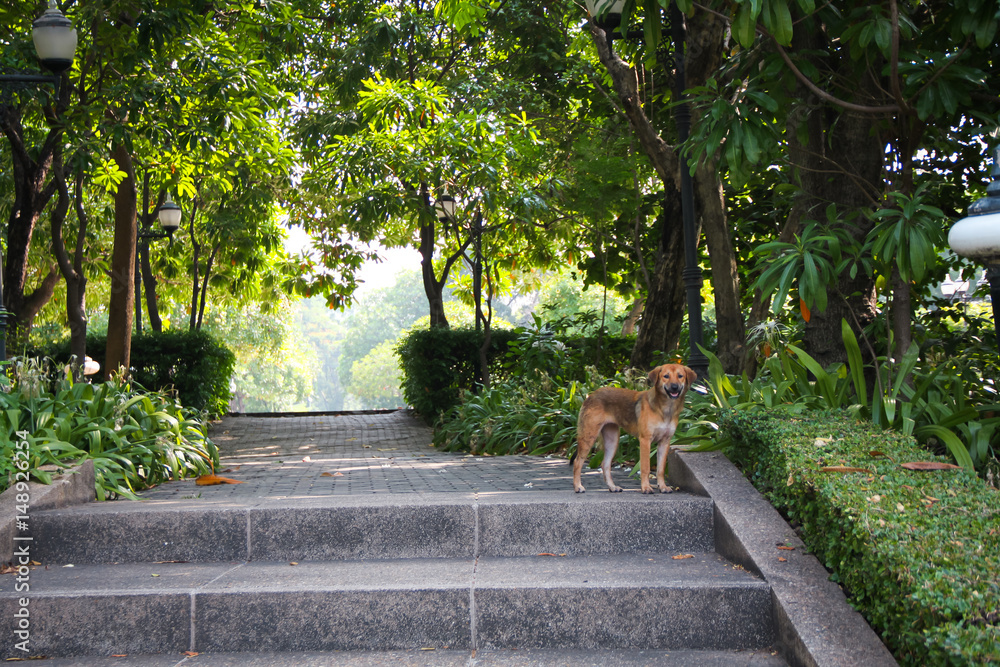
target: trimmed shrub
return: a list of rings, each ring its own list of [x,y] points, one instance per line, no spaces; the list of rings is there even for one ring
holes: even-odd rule
[[[402,389],[405,400],[428,423],[433,423],[440,413],[457,404],[463,390],[475,388],[476,371],[479,365],[479,352],[484,334],[471,329],[449,329],[433,328],[410,331],[401,339],[396,348],[403,374]],[[494,329],[491,333],[491,348],[488,354],[491,375],[502,372],[501,360],[509,344],[516,336],[514,332]]]
[[[720,427],[732,440],[731,456],[758,488],[801,529],[802,539],[845,588],[854,606],[862,612],[901,662],[916,665],[997,664],[1000,658],[1000,495],[967,468],[916,472],[901,466],[908,462],[944,461],[916,446],[912,438],[845,417],[843,413],[788,414],[753,410],[724,412]]]
[[[152,332],[133,335],[131,347],[131,380],[152,391],[173,391],[183,406],[200,411],[205,409],[212,418],[226,414],[231,394],[230,384],[235,368],[235,355],[224,345],[203,331],[171,330],[160,333]],[[92,335],[87,338],[87,354],[105,368],[106,335]],[[37,350],[40,356],[47,356],[60,363],[67,363],[70,356],[68,338],[49,350]]]

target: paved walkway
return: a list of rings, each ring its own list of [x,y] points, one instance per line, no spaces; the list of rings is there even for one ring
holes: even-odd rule
[[[408,411],[380,413],[312,416],[265,417],[229,416],[211,426],[209,436],[219,448],[222,465],[216,473],[243,483],[196,487],[194,479],[168,483],[141,494],[146,499],[172,500],[190,498],[225,500],[377,494],[464,492],[551,491],[572,492],[572,470],[566,459],[523,456],[490,457],[438,451],[432,444],[432,430]],[[589,488],[601,488],[598,470],[587,471]]]

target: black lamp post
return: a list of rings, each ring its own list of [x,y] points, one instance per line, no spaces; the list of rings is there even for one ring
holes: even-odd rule
[[[989,282],[995,330],[1000,345],[1000,148],[996,148],[994,153],[993,166],[991,171],[992,181],[987,187],[987,196],[972,203],[967,210],[967,217],[960,220],[951,228],[948,238],[949,245],[956,254],[969,258],[986,266],[986,276]]]
[[[701,289],[703,282],[702,272],[698,262],[693,186],[687,157],[679,157],[685,266],[682,275],[685,284],[687,299],[690,350],[687,364],[702,377],[708,376],[708,360],[700,348],[703,342],[703,330]],[[669,12],[669,21],[674,47],[675,79],[674,98],[678,103],[675,107],[675,119],[679,145],[687,140],[690,129],[690,107],[683,98],[686,85],[684,68],[686,38],[682,16],[676,4],[672,2]],[[605,31],[610,52],[615,31],[621,26],[621,12],[625,4],[624,0],[586,0],[588,10],[596,25]],[[627,32],[624,36],[633,37],[633,32]]]
[[[0,83],[15,84],[33,84],[48,83],[54,85],[57,99],[61,74],[73,64],[77,42],[77,34],[73,25],[59,10],[55,0],[49,0],[48,9],[33,24],[32,36],[37,56],[43,67],[54,73],[50,76],[32,73],[0,74]],[[2,251],[0,253],[0,361],[6,360],[6,334],[8,313],[4,307],[3,271]]]
[[[135,287],[134,302],[136,329],[141,333],[142,329],[142,315],[141,300],[142,280],[139,247],[141,242],[148,244],[148,240],[155,239],[169,238],[172,244],[172,237],[175,231],[179,228],[182,216],[182,210],[171,198],[168,193],[166,199],[158,210],[158,219],[162,231],[158,232],[148,231],[137,233],[136,243],[135,276]]]

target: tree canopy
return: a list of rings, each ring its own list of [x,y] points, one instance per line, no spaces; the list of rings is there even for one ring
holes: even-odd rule
[[[700,264],[710,282],[720,359],[733,371],[753,363],[744,332],[769,319],[802,327],[805,347],[823,363],[841,356],[840,323],[845,318],[858,333],[881,325],[905,349],[919,309],[937,304],[931,287],[961,261],[947,254],[945,232],[967,203],[983,192],[986,149],[1000,122],[996,36],[1000,10],[989,0],[929,3],[787,0],[707,2],[630,1],[612,38],[574,2],[535,3],[524,0],[459,0],[347,3],[281,0],[269,3],[67,3],[63,8],[81,33],[77,59],[55,91],[5,84],[0,113],[4,135],[0,197],[4,244],[4,305],[14,316],[12,343],[37,321],[76,323],[75,337],[117,301],[135,269],[135,251],[118,256],[137,232],[155,230],[155,209],[170,194],[184,209],[184,224],[171,241],[140,242],[138,268],[151,326],[201,326],[213,308],[256,301],[264,311],[289,297],[323,294],[331,308],[351,304],[361,264],[373,255],[369,242],[421,251],[419,282],[432,326],[447,326],[443,295],[448,285],[480,305],[482,323],[496,295],[533,288],[533,270],[565,267],[633,302],[640,335],[633,363],[648,364],[678,344],[684,318],[680,171],[686,165],[693,178]],[[8,70],[35,69],[28,34],[38,3],[18,0],[0,9],[0,63]],[[314,243],[302,256],[283,249],[284,226],[306,229]],[[446,195],[456,199],[456,214],[442,218],[435,206]],[[677,113],[691,109],[690,137],[680,137]]]

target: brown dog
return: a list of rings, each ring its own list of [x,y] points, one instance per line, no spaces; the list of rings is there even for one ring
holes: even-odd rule
[[[666,364],[653,369],[647,378],[651,387],[645,391],[606,387],[596,390],[588,395],[584,402],[579,416],[577,434],[577,449],[573,464],[574,489],[578,493],[586,492],[581,480],[582,468],[598,435],[602,435],[604,443],[603,477],[611,493],[623,491],[612,480],[610,469],[618,445],[621,428],[640,439],[641,489],[643,493],[654,493],[649,481],[651,443],[657,443],[657,484],[662,494],[669,491],[664,475],[670,441],[676,429],[684,404],[686,392],[697,378],[697,374],[691,368],[677,364]]]

